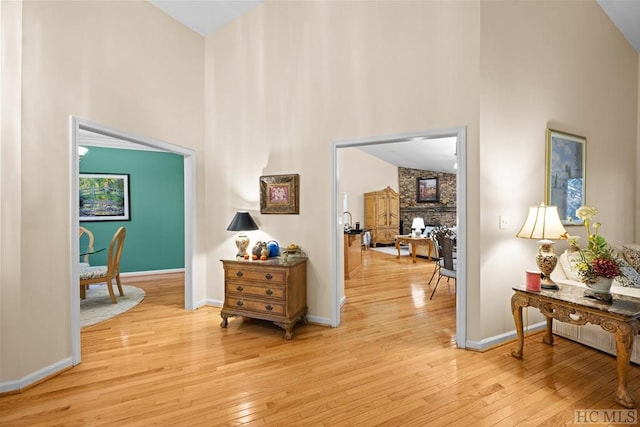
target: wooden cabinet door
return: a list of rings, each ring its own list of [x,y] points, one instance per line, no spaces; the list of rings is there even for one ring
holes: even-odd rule
[[[375,227],[384,227],[388,226],[388,219],[387,204],[388,206],[387,197],[383,194],[376,196],[375,201],[375,215],[376,213],[375,222]]]
[[[388,219],[387,226],[391,227],[395,227],[396,232],[398,232],[399,224],[399,198],[392,194],[388,194],[388,200],[387,198],[388,208],[387,210],[388,214]]]
[[[365,228],[372,229],[376,228],[375,201],[375,196],[372,194],[365,194],[365,220],[364,224]]]

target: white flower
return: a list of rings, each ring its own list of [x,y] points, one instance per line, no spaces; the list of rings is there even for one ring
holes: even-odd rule
[[[576,210],[576,216],[582,220],[584,221],[588,221],[597,216],[599,212],[596,208],[591,207],[587,206],[582,206]]]

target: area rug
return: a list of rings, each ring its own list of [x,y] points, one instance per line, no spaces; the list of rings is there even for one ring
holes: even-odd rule
[[[396,256],[398,255],[398,252],[395,246],[390,246],[388,247],[371,247],[370,250],[372,250],[383,253]],[[407,255],[406,256],[410,255],[409,247],[407,246],[401,246],[400,251],[400,255],[403,256]]]
[[[144,299],[145,295],[144,290],[133,286],[123,285],[124,296],[120,296],[116,285],[114,290],[118,304],[112,304],[106,285],[91,285],[86,293],[86,298],[81,300],[80,305],[81,327],[89,326],[104,321],[127,311],[139,304]]]

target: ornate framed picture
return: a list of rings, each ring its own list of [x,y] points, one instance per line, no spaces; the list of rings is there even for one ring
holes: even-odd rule
[[[585,149],[586,141],[584,137],[547,128],[546,164],[545,203],[550,206],[557,206],[559,215],[564,225],[582,225],[583,221],[576,216],[576,209],[585,204],[586,184],[586,153]]]
[[[129,174],[124,174],[80,173],[79,178],[79,221],[126,221],[130,220],[129,192]]]
[[[260,176],[260,202],[261,214],[299,214],[299,174],[290,174],[288,175],[282,175]]]
[[[438,178],[417,178],[417,196],[416,200],[418,203],[429,202],[439,202],[439,193]]]

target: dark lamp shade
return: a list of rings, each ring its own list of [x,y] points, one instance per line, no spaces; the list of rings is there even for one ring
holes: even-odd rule
[[[241,211],[236,213],[233,219],[227,228],[227,231],[246,231],[257,230],[259,229],[257,225],[249,213],[245,211]]]

